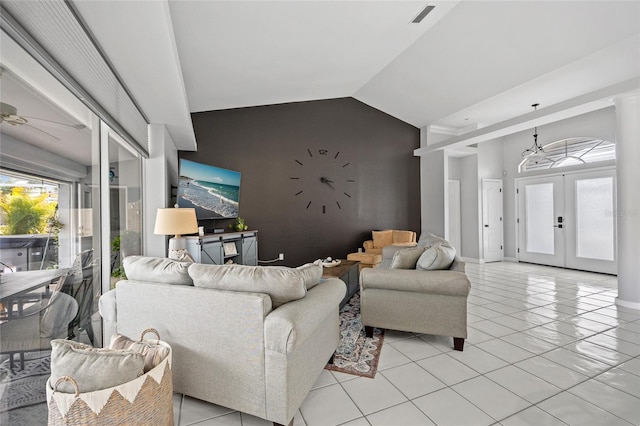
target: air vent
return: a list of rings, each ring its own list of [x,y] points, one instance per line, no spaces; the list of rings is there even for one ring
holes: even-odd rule
[[[427,6],[410,22],[413,23],[419,23],[436,7],[434,6]]]

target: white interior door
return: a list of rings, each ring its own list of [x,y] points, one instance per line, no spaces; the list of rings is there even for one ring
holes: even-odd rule
[[[483,258],[485,262],[489,262],[502,261],[504,256],[503,249],[503,220],[502,179],[482,179],[482,199],[483,221],[482,235],[483,243]]]
[[[519,180],[517,185],[518,211],[518,259],[523,261],[561,267],[613,274],[617,272],[616,256],[615,181],[615,170],[601,170],[574,173],[563,175]]]
[[[562,175],[549,177],[520,180],[517,185],[518,205],[518,259],[522,261],[561,267],[565,267],[564,238],[564,188]]]
[[[614,213],[616,204],[615,170],[606,170],[565,176],[566,217],[572,219],[566,223],[566,266],[570,268],[615,274],[617,270],[616,259],[616,222]]]
[[[460,180],[448,180],[448,187],[449,194],[448,203],[448,234],[447,239],[455,248],[458,254],[461,255],[461,209]]]

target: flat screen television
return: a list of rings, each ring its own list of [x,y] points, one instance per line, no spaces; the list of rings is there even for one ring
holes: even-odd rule
[[[177,202],[180,207],[186,207],[195,208],[196,214],[198,220],[238,218],[241,173],[239,172],[185,159],[180,159],[179,166],[179,182],[177,194]]]

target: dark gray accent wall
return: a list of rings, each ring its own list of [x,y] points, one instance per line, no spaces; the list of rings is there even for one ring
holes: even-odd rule
[[[345,258],[348,253],[356,251],[375,229],[408,229],[420,232],[420,193],[419,158],[413,156],[413,150],[419,147],[419,129],[351,98],[335,99],[195,113],[192,117],[198,147],[198,152],[180,152],[180,157],[242,172],[239,211],[251,229],[259,230],[259,259],[264,260],[276,259],[283,252],[286,260],[274,264],[296,266],[323,257]],[[204,223],[206,228],[227,228],[230,219]],[[333,188],[320,182],[321,176],[329,179]]]

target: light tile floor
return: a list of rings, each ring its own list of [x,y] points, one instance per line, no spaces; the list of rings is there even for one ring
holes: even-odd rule
[[[472,283],[468,306],[469,337],[462,352],[452,351],[452,338],[393,331],[387,331],[376,377],[369,379],[324,370],[293,420],[295,425],[399,426],[404,425],[580,425],[640,425],[640,311],[616,307],[617,286],[616,277],[527,264],[502,262],[480,265],[467,263],[467,273]],[[185,396],[174,395],[176,425],[269,425],[264,420]]]

